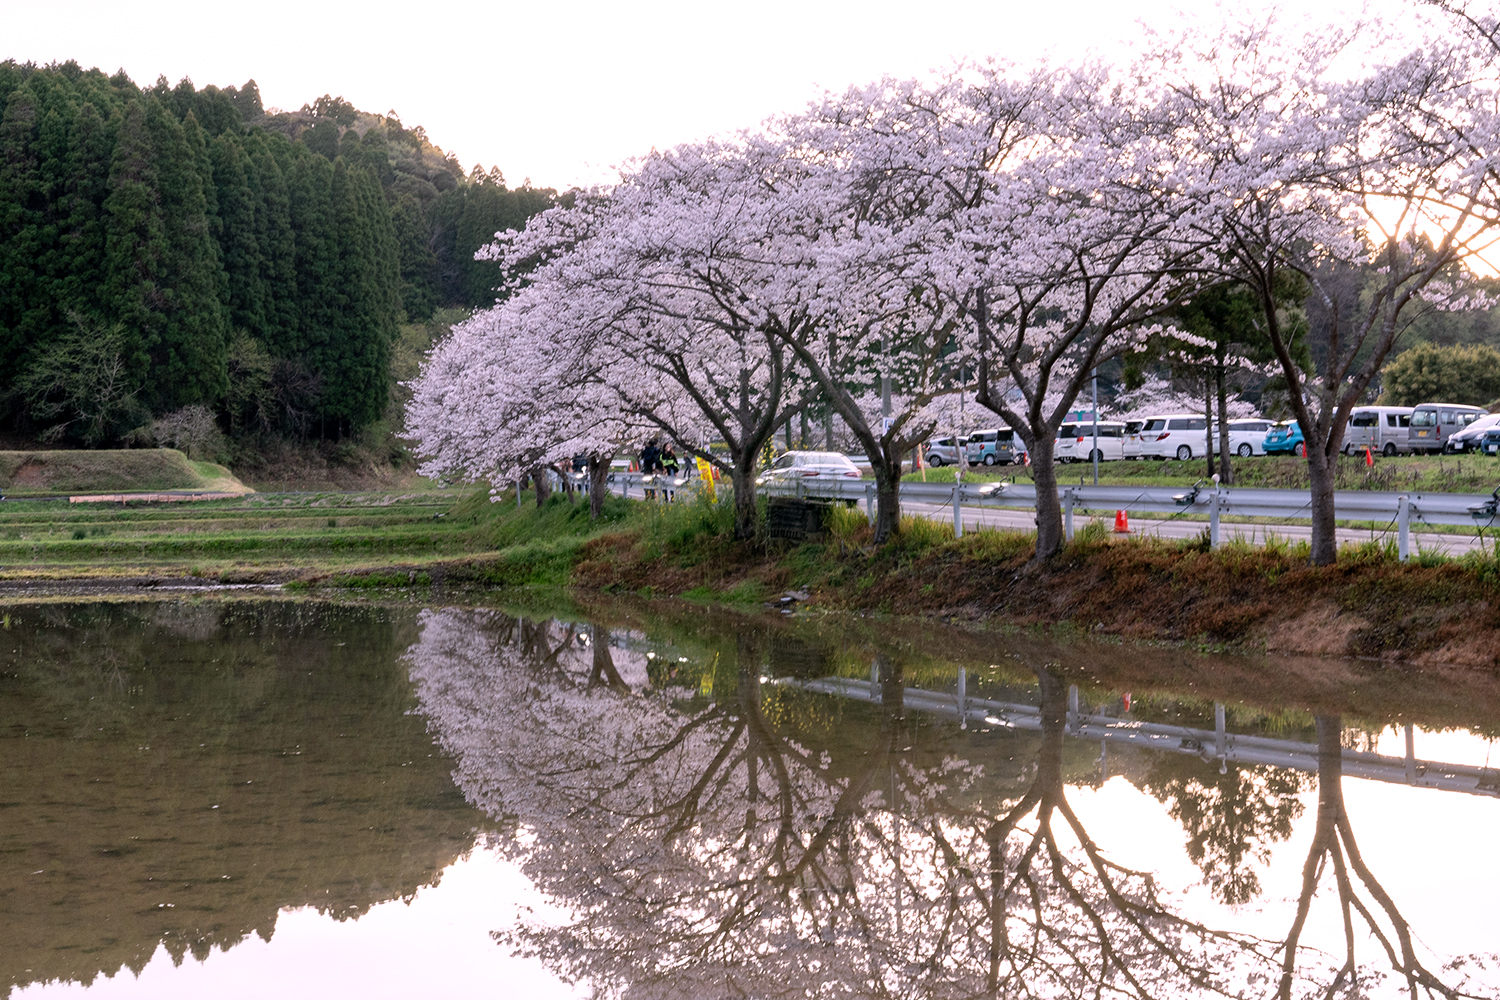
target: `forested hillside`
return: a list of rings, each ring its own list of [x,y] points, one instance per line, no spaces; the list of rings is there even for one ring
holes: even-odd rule
[[[497,171],[464,173],[457,162],[393,115],[371,115],[327,95],[294,113],[264,109],[255,82],[223,89],[160,80],[150,88],[71,63],[46,67],[4,62],[0,72],[0,429],[97,446],[140,435],[157,418],[195,406],[209,409],[221,429],[235,437],[342,438],[379,419],[391,396],[391,361],[400,323],[427,321],[438,308],[468,308],[493,303],[499,270],[472,255],[499,230],[519,226],[557,198],[552,190],[508,189]]]

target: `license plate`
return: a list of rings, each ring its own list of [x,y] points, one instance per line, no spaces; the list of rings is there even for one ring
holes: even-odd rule
[[[1500,445],[1490,444],[1492,445],[1487,445],[1485,449],[1487,454],[1494,454],[1500,451]]]

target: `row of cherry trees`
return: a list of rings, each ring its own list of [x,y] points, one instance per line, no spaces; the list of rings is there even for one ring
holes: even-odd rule
[[[687,145],[643,158],[613,186],[582,192],[483,251],[520,277],[500,304],[457,329],[424,370],[408,419],[434,474],[503,481],[580,451],[602,459],[643,436],[667,434],[717,466],[733,481],[739,537],[755,532],[755,463],[773,433],[815,399],[838,413],[869,456],[878,488],[877,541],[899,530],[900,457],[936,430],[947,399],[963,388],[1017,432],[1031,455],[1038,492],[1038,559],[1053,555],[1064,541],[1051,452],[1058,428],[1096,365],[1141,349],[1154,333],[1194,342],[1170,317],[1204,289],[1231,283],[1251,291],[1306,436],[1314,503],[1313,562],[1334,561],[1333,474],[1345,423],[1415,310],[1463,301],[1464,260],[1500,233],[1500,101],[1495,52],[1485,38],[1443,38],[1348,76],[1352,40],[1333,33],[1289,40],[1266,28],[1173,40],[1128,68],[961,65],[934,82],[879,81],[730,139]],[[1287,282],[1307,290],[1306,322],[1288,322]],[[1380,281],[1356,283],[1374,262]]]

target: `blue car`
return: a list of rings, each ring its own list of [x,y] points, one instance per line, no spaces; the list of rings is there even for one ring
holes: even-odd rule
[[[1275,424],[1267,431],[1264,441],[1264,449],[1267,454],[1291,454],[1301,457],[1306,457],[1306,451],[1304,435],[1299,423],[1292,421],[1283,421]]]

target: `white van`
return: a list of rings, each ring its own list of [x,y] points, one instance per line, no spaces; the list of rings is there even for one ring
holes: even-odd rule
[[[1414,411],[1412,407],[1368,406],[1354,408],[1346,426],[1343,451],[1347,455],[1363,452],[1367,447],[1372,451],[1389,457],[1401,453],[1408,453],[1411,449],[1409,437],[1411,418]]]
[[[1124,449],[1126,426],[1124,422],[1101,420],[1098,424],[1098,435],[1097,448],[1100,461],[1122,460],[1125,456]],[[1076,424],[1075,436],[1070,453],[1075,461],[1092,462],[1095,446],[1093,421]]]
[[[1482,407],[1461,404],[1423,403],[1414,408],[1410,417],[1409,446],[1412,452],[1438,453],[1442,451],[1449,435],[1467,426],[1487,413]]]
[[[1078,460],[1080,454],[1075,441],[1079,428],[1084,425],[1073,423],[1067,423],[1060,426],[1054,446],[1054,461],[1060,464],[1068,463]]]
[[[1180,413],[1148,417],[1141,427],[1141,457],[1162,459],[1175,458],[1182,460],[1205,457],[1208,449],[1206,416]]]
[[[1265,454],[1264,445],[1265,435],[1274,422],[1264,418],[1237,418],[1227,421],[1230,453],[1243,457]],[[1219,453],[1220,437],[1216,427],[1213,436],[1214,454]]]
[[[1124,459],[1133,460],[1141,458],[1141,431],[1145,421],[1141,419],[1125,420],[1122,450]]]

